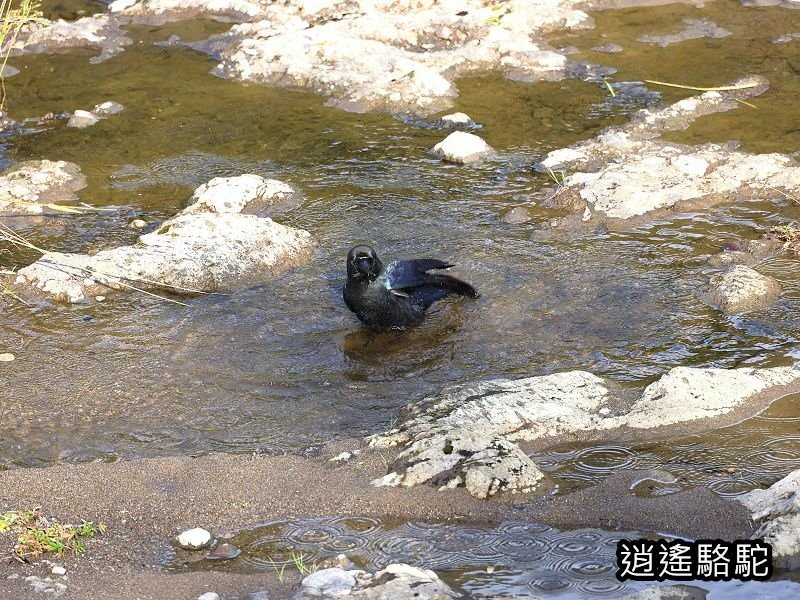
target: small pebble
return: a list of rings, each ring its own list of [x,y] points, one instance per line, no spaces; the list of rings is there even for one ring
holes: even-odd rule
[[[738,472],[737,471],[737,469],[733,467],[729,467],[724,470],[728,473],[731,474]]]
[[[15,360],[15,355],[11,353],[0,353],[0,362],[10,362]]]
[[[187,550],[199,550],[207,547],[212,543],[213,538],[210,532],[202,528],[195,528],[184,531],[175,538],[180,547]]]
[[[206,592],[197,598],[197,600],[220,600],[220,596],[215,592]]]
[[[101,302],[105,300],[106,298],[106,297],[102,295],[95,296],[95,298],[96,302]]]
[[[130,227],[133,228],[139,229],[144,228],[147,226],[147,222],[141,219],[135,219],[130,223]]]
[[[52,567],[51,572],[54,575],[62,576],[66,574],[66,569],[62,566],[57,565]]]

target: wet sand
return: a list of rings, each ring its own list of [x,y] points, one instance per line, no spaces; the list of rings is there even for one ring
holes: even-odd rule
[[[219,572],[172,573],[163,565],[171,550],[171,538],[183,529],[200,526],[217,534],[278,519],[328,515],[364,515],[441,522],[496,523],[505,520],[538,522],[562,528],[583,527],[660,532],[692,537],[734,539],[751,534],[746,511],[736,502],[726,501],[704,488],[656,498],[638,498],[629,491],[630,484],[641,477],[641,472],[623,472],[589,489],[558,497],[509,495],[487,501],[475,500],[462,489],[439,492],[432,488],[399,489],[371,487],[369,480],[384,473],[386,461],[393,457],[387,450],[366,449],[349,463],[341,465],[327,460],[345,448],[357,446],[357,440],[331,444],[319,457],[259,457],[215,455],[198,458],[157,458],[109,463],[64,464],[43,468],[0,472],[0,496],[4,507],[24,509],[39,506],[45,515],[65,522],[83,519],[106,523],[107,533],[89,542],[88,552],[79,557],[68,556],[52,561],[67,567],[67,597],[145,599],[195,598],[208,590],[227,598],[244,598],[258,590],[268,590],[273,598],[287,598],[300,579],[293,571],[281,584],[276,574],[243,575]],[[22,579],[29,575],[49,576],[49,566],[3,561],[0,571],[2,597],[42,598]],[[3,548],[10,551],[13,540],[6,535]],[[6,579],[12,572],[20,575],[15,579]]]

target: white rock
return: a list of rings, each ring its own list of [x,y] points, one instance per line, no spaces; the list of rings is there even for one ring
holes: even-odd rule
[[[741,406],[749,399],[769,389],[791,384],[797,381],[800,371],[791,367],[781,367],[769,369],[742,368],[738,369],[727,369],[676,367],[646,388],[627,414],[617,422],[630,427],[648,429],[666,425],[699,420],[726,414]]]
[[[714,419],[737,410],[744,410],[752,399],[800,390],[800,369],[785,367],[766,369],[707,369],[676,367],[644,390],[634,402],[619,396],[612,385],[589,373],[576,371],[513,380],[501,379],[449,387],[430,400],[407,408],[413,417],[394,431],[371,438],[371,446],[405,446],[386,475],[371,482],[380,486],[412,486],[427,482],[444,489],[463,484],[476,497],[490,496],[500,490],[525,491],[534,488],[543,478],[541,471],[515,443],[522,441],[541,442],[558,437],[580,435],[584,438],[602,439],[624,429],[652,429],[680,423],[716,425]],[[621,407],[627,404],[629,409],[615,411],[619,416],[610,416],[609,404]],[[764,399],[753,405],[754,413],[764,407]]]
[[[664,131],[684,129],[700,116],[731,110],[740,106],[734,99],[741,99],[742,94],[757,95],[768,89],[768,81],[758,77],[746,77],[732,83],[743,87],[736,93],[707,92],[662,108],[642,110],[634,114],[629,124],[607,130],[591,140],[549,153],[540,164],[543,170],[561,168],[571,174],[565,180],[560,202],[565,198],[585,201],[593,211],[615,219],[628,219],[656,211],[691,209],[696,206],[704,207],[738,198],[760,199],[767,195],[775,196],[800,193],[800,165],[789,156],[778,154],[750,154],[717,145],[686,146],[657,139]]]
[[[340,568],[321,569],[302,579],[302,585],[307,594],[328,597],[347,596],[356,584],[356,579],[350,572]]]
[[[279,224],[253,214],[240,214],[232,211],[212,212],[215,207],[195,204],[165,222],[156,230],[140,237],[136,244],[98,252],[94,255],[50,253],[17,272],[16,284],[44,292],[62,301],[77,302],[106,293],[108,288],[126,290],[133,279],[141,289],[164,289],[187,293],[214,292],[260,281],[306,260],[314,244],[308,232]]]
[[[796,470],[766,489],[753,491],[736,498],[751,511],[751,519],[758,524],[758,528],[753,535],[753,539],[762,539],[772,545],[775,565],[785,569],[794,570],[800,568],[800,470]]]
[[[96,124],[101,118],[90,112],[83,110],[76,110],[67,122],[67,127],[84,128]]]
[[[125,46],[130,45],[132,41],[123,29],[120,20],[108,14],[98,14],[71,21],[58,20],[52,23],[42,19],[25,27],[16,38],[14,50],[21,53],[38,53],[63,51],[63,49],[84,47],[99,50],[100,54],[89,59],[90,63],[97,63],[107,59],[123,50]]]
[[[446,161],[461,164],[471,164],[492,157],[496,155],[495,151],[481,138],[473,134],[459,131],[455,131],[442,141],[435,145],[432,151],[434,155]]]
[[[475,128],[479,126],[466,114],[461,112],[457,112],[451,114],[445,115],[438,120],[445,126],[448,128]]]
[[[199,550],[207,547],[213,542],[213,537],[210,532],[202,528],[192,528],[181,533],[176,537],[176,541],[181,548],[189,550]]]
[[[63,566],[57,565],[56,565],[52,567],[51,572],[54,575],[61,576],[66,575],[66,570]]]
[[[0,353],[0,362],[9,362],[14,361],[16,357],[13,353],[9,353],[8,352],[4,353]]]
[[[215,592],[213,592],[209,591],[204,593],[197,598],[197,600],[220,600],[220,595]]]
[[[195,190],[189,205],[184,213],[193,214],[202,212],[256,214],[263,217],[280,208],[294,207],[302,201],[302,194],[289,184],[277,180],[267,179],[251,173],[234,177],[217,177],[202,185]]]
[[[54,204],[78,201],[75,192],[86,186],[86,181],[77,165],[63,161],[38,160],[21,162],[0,176],[0,215],[14,214],[19,215],[39,215],[44,213],[46,208],[42,204],[49,203]]]
[[[781,286],[778,281],[770,277],[760,274],[750,267],[743,265],[734,265],[728,270],[711,278],[708,288],[699,294],[702,300],[726,313],[735,313],[764,308],[770,306],[781,296]]]
[[[102,103],[95,106],[91,112],[95,115],[101,117],[105,117],[117,114],[125,109],[122,104],[112,101],[107,101]]]
[[[136,229],[141,229],[146,227],[148,223],[144,220],[140,219],[135,219],[130,223],[130,227]]]

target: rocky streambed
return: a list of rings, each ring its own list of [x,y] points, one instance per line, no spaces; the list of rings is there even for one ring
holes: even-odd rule
[[[800,17],[792,0],[763,8],[731,1],[694,4],[594,2],[217,2],[121,0],[69,21],[41,21],[25,28],[13,43],[4,130],[0,207],[3,306],[0,471],[3,509],[37,506],[62,519],[102,519],[109,529],[81,558],[3,567],[0,589],[21,597],[45,594],[130,598],[509,597],[732,593],[732,589],[794,598],[798,542],[797,340],[798,138],[791,121],[796,88],[793,53]],[[448,258],[483,294],[478,303],[444,302],[419,329],[375,335],[362,332],[340,301],[345,251],[358,241],[373,244],[388,258],[429,255]],[[613,549],[619,539],[656,535],[698,539],[764,539],[772,545],[778,575],[769,583],[698,583],[657,592],[616,580]],[[200,544],[177,542],[176,534],[200,526],[212,533]],[[705,485],[702,472],[727,485]]]

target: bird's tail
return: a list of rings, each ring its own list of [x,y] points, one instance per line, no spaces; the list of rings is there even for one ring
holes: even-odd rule
[[[428,274],[430,283],[441,289],[447,290],[449,292],[472,298],[478,298],[479,294],[470,284],[449,275],[436,273],[438,274]]]

